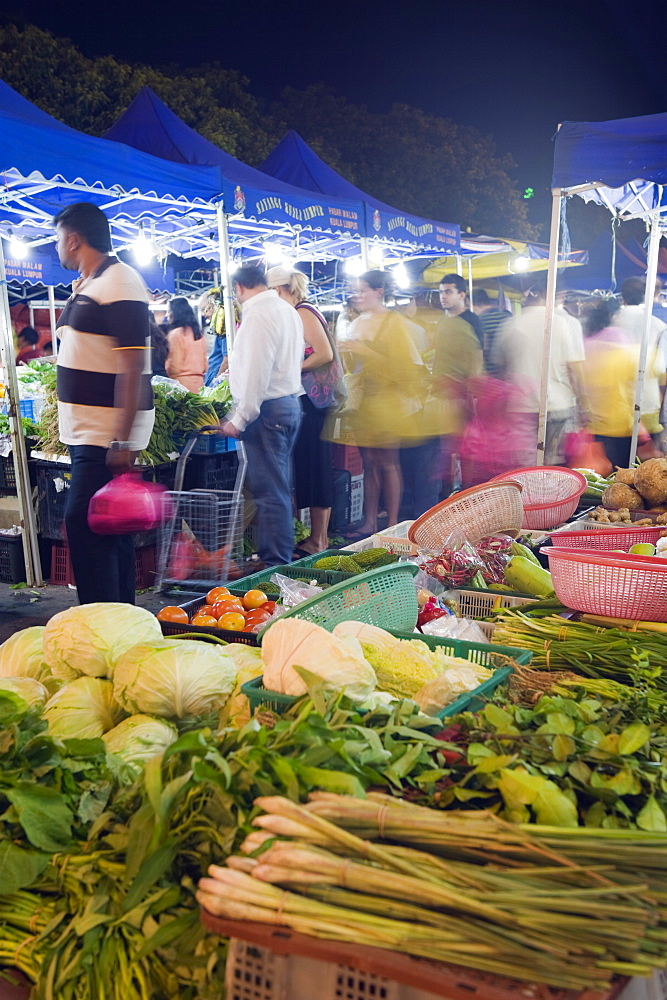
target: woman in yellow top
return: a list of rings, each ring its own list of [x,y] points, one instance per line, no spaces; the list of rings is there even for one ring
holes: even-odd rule
[[[379,270],[373,270],[361,275],[358,282],[357,305],[362,314],[352,323],[347,339],[338,345],[353,382],[353,390],[346,422],[353,441],[360,448],[364,469],[364,521],[353,537],[365,537],[376,531],[380,494],[384,497],[390,525],[397,524],[402,491],[399,451],[401,441],[422,437],[423,396],[419,393],[423,388],[426,371],[403,316],[386,308],[384,299],[391,291],[391,275]]]
[[[192,307],[184,297],[177,297],[170,301],[167,314],[167,320],[169,325],[168,342],[168,354],[165,364],[165,368],[169,377],[179,382],[191,392],[198,393],[203,386],[208,363],[207,358],[206,343]]]
[[[581,316],[585,337],[585,351],[584,374],[591,417],[588,429],[603,446],[611,465],[628,468],[633,425],[635,394],[639,355],[639,348],[624,330],[612,324],[619,307],[614,298],[595,300],[585,306]]]

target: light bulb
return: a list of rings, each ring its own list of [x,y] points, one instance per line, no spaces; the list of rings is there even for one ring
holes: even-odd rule
[[[516,272],[523,272],[527,270],[529,266],[530,262],[530,258],[524,255],[519,255],[514,259],[513,263],[513,267]]]
[[[382,269],[384,262],[383,246],[374,245],[369,248],[369,263],[373,266],[371,267]]]
[[[263,245],[264,256],[268,266],[279,266],[290,267],[290,261],[281,246],[266,241]]]
[[[405,264],[401,261],[393,270],[393,276],[396,286],[400,289],[404,289],[409,287],[411,283],[409,274]]]
[[[144,267],[149,265],[154,255],[154,249],[151,243],[142,232],[132,245],[133,254],[136,262],[139,267]]]
[[[355,277],[361,275],[364,271],[364,263],[361,257],[351,257],[346,259],[345,264],[345,270],[347,274]]]
[[[19,237],[12,235],[10,239],[10,254],[13,259],[25,259],[29,253],[29,248],[25,241]]]

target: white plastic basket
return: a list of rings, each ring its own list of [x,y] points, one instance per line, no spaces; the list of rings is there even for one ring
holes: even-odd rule
[[[516,596],[506,594],[481,591],[470,589],[459,589],[446,592],[443,596],[457,600],[460,611],[460,616],[476,620],[486,617],[496,608],[516,608],[535,601],[535,598]]]

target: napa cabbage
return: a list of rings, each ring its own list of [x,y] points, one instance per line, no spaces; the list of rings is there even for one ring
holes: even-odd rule
[[[307,685],[295,668],[300,667],[317,677],[325,691],[342,692],[355,701],[363,701],[375,690],[377,683],[375,672],[365,658],[357,639],[336,636],[319,626],[304,620],[294,619],[277,619],[265,632],[262,641],[261,652],[264,663],[263,683],[266,689],[280,693],[299,696],[307,693]]]
[[[162,638],[158,641],[140,643],[127,650],[117,662],[114,671],[114,690],[117,700],[128,712],[149,714],[172,719],[186,719],[203,718],[221,709],[228,699],[236,683],[237,669],[226,648],[203,641]]]
[[[259,648],[236,642],[231,642],[225,647],[225,651],[233,660],[238,671],[234,688],[229,699],[220,713],[219,724],[220,729],[230,726],[240,729],[250,720],[251,715],[249,702],[246,696],[241,692],[242,685],[262,675],[264,666]]]
[[[482,678],[478,675],[479,668],[473,669],[472,664],[453,666],[435,679],[427,683],[415,694],[414,699],[425,714],[431,716],[437,715],[443,707],[452,703],[463,693],[473,690],[479,686]],[[490,671],[485,671],[487,677],[491,676]]]
[[[101,678],[112,676],[116,661],[131,647],[141,642],[159,641],[162,636],[161,627],[155,616],[147,610],[127,604],[110,602],[100,602],[72,607],[53,616],[46,625],[43,638],[44,658],[53,675],[61,680],[68,681],[82,675]]]

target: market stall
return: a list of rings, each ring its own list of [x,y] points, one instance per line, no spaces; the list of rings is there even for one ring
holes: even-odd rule
[[[18,632],[0,648],[0,719],[10,737],[0,741],[0,974],[27,976],[36,1000],[52,996],[118,1000],[210,1000],[225,988],[235,998],[308,1000],[313,983],[332,1000],[341,986],[358,1000],[377,991],[410,1000],[426,995],[506,1000],[518,994],[546,1000],[612,1000],[628,986],[627,997],[661,997],[658,975],[667,963],[664,910],[667,815],[663,754],[667,625],[641,619],[665,598],[667,560],[629,553],[638,531],[658,537],[663,527],[567,525],[584,494],[607,490],[570,469],[516,469],[344,551],[326,552],[207,589],[202,576],[198,598],[171,595],[158,616],[124,605],[87,605],[59,613],[45,626]],[[185,533],[177,542],[180,562],[201,557],[201,541]],[[667,492],[665,481],[639,478],[647,497]],[[609,582],[613,573],[638,577],[623,593]],[[572,568],[583,567],[585,585],[571,588]],[[461,628],[480,630],[477,640],[460,636]]]
[[[661,114],[604,122],[564,123],[555,135],[554,169],[552,180],[552,206],[546,323],[542,369],[538,454],[542,461],[547,417],[547,397],[552,328],[563,219],[568,198],[575,195],[607,207],[614,219],[622,220],[641,219],[651,231],[646,266],[646,303],[652,302],[656,276],[660,240],[667,227],[667,206],[664,187],[667,178],[665,130],[667,115]],[[637,377],[635,415],[631,449],[631,463],[635,458],[640,418],[640,406],[648,351],[651,311],[647,308]]]

